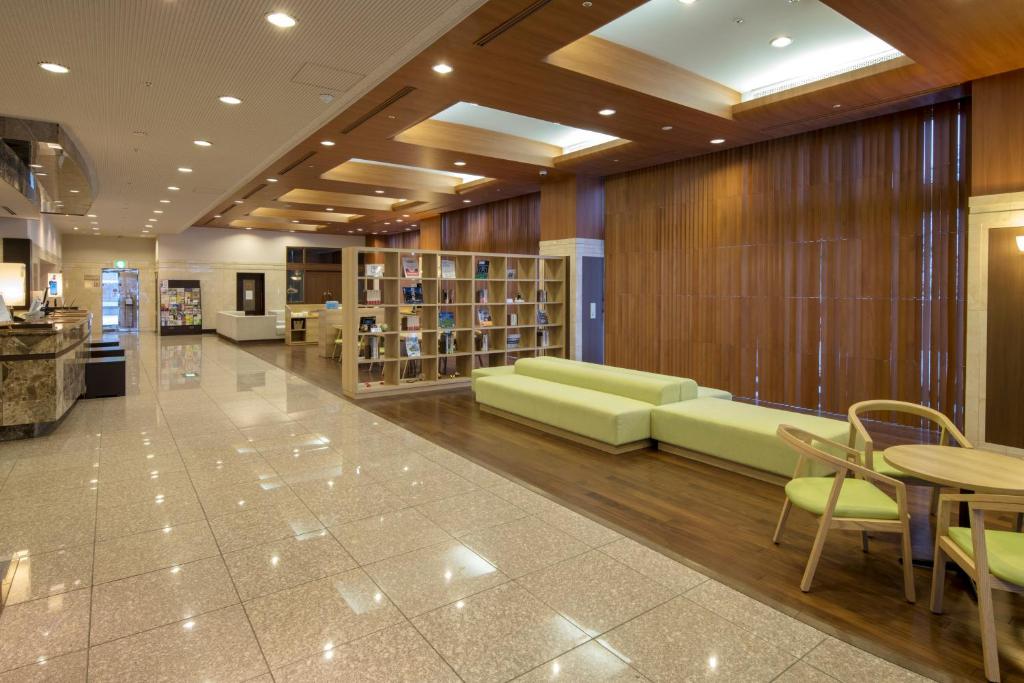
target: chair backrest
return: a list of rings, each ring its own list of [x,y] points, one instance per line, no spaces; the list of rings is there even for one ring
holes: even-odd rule
[[[962,448],[973,448],[967,439],[946,415],[929,407],[902,401],[882,399],[861,401],[850,406],[848,413],[850,428],[848,446],[855,449],[858,437],[863,442],[866,467],[873,468],[873,439],[861,420],[859,416],[873,412],[894,412],[912,415],[929,421],[940,428],[940,445],[949,445],[950,436]]]
[[[902,490],[903,484],[892,478],[880,474],[861,465],[859,451],[791,425],[782,424],[777,428],[777,435],[798,453],[799,457],[793,478],[799,478],[805,459],[812,458],[836,469],[838,478],[842,479],[845,475],[850,474],[859,478],[865,478],[877,483],[884,483]],[[820,448],[816,443],[846,454],[846,459],[841,458]]]

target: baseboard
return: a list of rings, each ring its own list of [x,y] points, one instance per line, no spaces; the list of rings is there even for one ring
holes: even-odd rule
[[[612,454],[620,454],[650,448],[655,444],[650,438],[619,445],[613,445],[526,418],[502,410],[478,403],[479,409],[483,412],[489,413],[531,428],[569,440]]]
[[[721,458],[672,445],[664,442],[658,442],[658,450],[733,472],[769,483],[781,486],[785,486],[791,479]]]

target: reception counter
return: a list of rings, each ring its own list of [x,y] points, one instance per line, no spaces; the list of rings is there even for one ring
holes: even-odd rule
[[[85,391],[85,363],[89,355],[88,341],[91,333],[91,314],[84,311],[58,311],[41,320],[22,323],[0,323],[0,427],[0,440],[30,437],[46,433],[63,417]]]

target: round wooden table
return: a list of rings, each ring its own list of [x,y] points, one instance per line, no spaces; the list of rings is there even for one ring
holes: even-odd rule
[[[998,494],[1024,494],[1024,459],[983,450],[922,444],[890,447],[883,452],[883,458],[893,467],[921,479],[951,488],[975,492]]]

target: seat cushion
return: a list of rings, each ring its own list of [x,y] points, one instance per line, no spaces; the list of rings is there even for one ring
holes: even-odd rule
[[[716,398],[724,400],[732,400],[733,396],[730,392],[724,390],[706,387],[698,387],[697,398]]]
[[[476,381],[476,399],[479,403],[570,432],[616,446],[650,438],[650,404],[620,396],[517,374],[478,377]]]
[[[693,380],[600,365],[547,357],[519,359],[515,364],[515,373],[545,380],[616,395],[656,405],[661,405],[696,397],[697,385]]]
[[[987,530],[984,535],[990,572],[998,578],[1014,584],[1024,586],[1024,533]],[[951,527],[947,532],[952,541],[973,559],[974,554],[970,528],[960,527]]]
[[[503,366],[498,366],[482,368],[476,368],[472,370],[471,377],[471,386],[475,392],[477,379],[481,377],[513,374],[515,370],[514,366],[508,365]]]
[[[835,517],[892,520],[899,519],[897,503],[876,486],[865,480],[846,478],[843,483],[834,513]],[[786,494],[795,506],[817,515],[823,514],[835,479],[831,477],[803,477],[789,481],[785,488]]]
[[[657,407],[651,413],[651,436],[660,441],[786,477],[793,475],[798,458],[797,453],[776,435],[779,424],[789,424],[825,438],[844,444],[848,433],[848,424],[843,421],[714,398],[699,398]],[[808,458],[802,476],[828,475],[834,470],[819,461]]]

